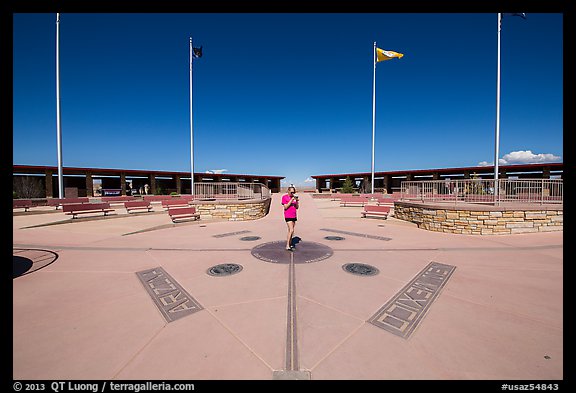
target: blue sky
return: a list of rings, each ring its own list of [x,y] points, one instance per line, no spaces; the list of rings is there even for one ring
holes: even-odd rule
[[[203,57],[194,60],[193,100],[195,172],[225,170],[229,173],[285,176],[287,182],[305,186],[310,175],[371,171],[373,42],[380,48],[404,53],[404,57],[376,64],[376,171],[440,168],[493,164],[496,114],[497,13],[440,14],[279,14],[114,14],[62,14],[60,21],[61,103],[64,166],[190,171],[189,76],[189,36],[203,49]],[[500,163],[563,162],[563,15],[528,13],[526,18],[504,16],[501,40],[501,92]],[[13,20],[13,164],[57,166],[55,52],[56,14],[16,14]]]

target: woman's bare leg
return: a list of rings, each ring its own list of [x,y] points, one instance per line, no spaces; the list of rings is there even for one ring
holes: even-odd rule
[[[288,229],[287,240],[286,249],[290,248],[293,234],[294,234],[294,230],[295,222],[293,221],[288,221],[287,224]]]

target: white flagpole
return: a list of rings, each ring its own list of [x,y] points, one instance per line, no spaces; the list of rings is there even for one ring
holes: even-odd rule
[[[371,176],[371,193],[374,193],[374,187],[375,181],[374,176],[375,176],[374,172],[375,152],[375,89],[376,67],[376,42],[374,42],[373,55],[373,103],[372,107],[373,111],[372,122],[372,153]]]
[[[192,86],[193,80],[192,76],[193,62],[193,55],[192,36],[189,40],[190,64],[190,75],[189,79],[190,89],[190,139],[191,146],[190,148],[191,166],[191,195],[194,195],[194,155],[193,132],[193,116],[192,93]]]
[[[58,186],[59,198],[63,198],[64,196],[63,178],[62,155],[61,121],[60,96],[60,88],[59,45],[59,26],[60,18],[59,13],[57,13],[56,24],[56,103],[57,131],[57,144],[58,166]]]
[[[499,174],[499,154],[500,120],[500,62],[501,64],[500,55],[501,47],[500,43],[501,29],[501,22],[502,14],[498,12],[497,46],[498,50],[497,59],[497,87],[496,110],[496,119],[495,142],[494,171],[494,191],[495,200],[496,202],[499,190],[498,180]]]

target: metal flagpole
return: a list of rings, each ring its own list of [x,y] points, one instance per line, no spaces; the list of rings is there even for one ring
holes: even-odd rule
[[[498,199],[499,187],[498,181],[499,173],[499,155],[500,111],[500,62],[501,64],[500,55],[501,47],[500,43],[501,29],[501,22],[502,14],[498,13],[497,47],[498,48],[497,61],[497,86],[496,109],[496,119],[495,142],[494,171],[494,189],[495,203]]]
[[[57,144],[58,166],[58,186],[59,198],[64,198],[63,178],[62,155],[61,121],[60,96],[60,80],[59,76],[60,72],[59,61],[59,26],[60,18],[59,13],[57,13],[56,24],[56,103],[57,131]]]
[[[190,87],[190,141],[191,145],[190,149],[191,165],[191,195],[194,195],[194,155],[193,132],[193,116],[192,85],[193,81],[192,77],[193,61],[193,54],[192,37],[190,37],[189,42],[190,48],[189,46],[190,58],[190,83],[189,81]]]
[[[374,176],[375,176],[374,172],[375,152],[375,88],[376,66],[376,42],[374,42],[373,55],[373,102],[372,131],[372,153],[371,176],[371,193],[374,193],[374,187],[375,181]]]

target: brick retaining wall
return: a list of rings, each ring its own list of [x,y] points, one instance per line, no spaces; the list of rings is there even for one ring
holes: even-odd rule
[[[400,219],[416,223],[419,228],[434,231],[464,234],[510,234],[535,232],[563,231],[563,206],[545,205],[490,206],[486,205],[470,204],[456,206],[447,204],[435,203],[405,202],[395,202],[394,209],[394,217]]]

